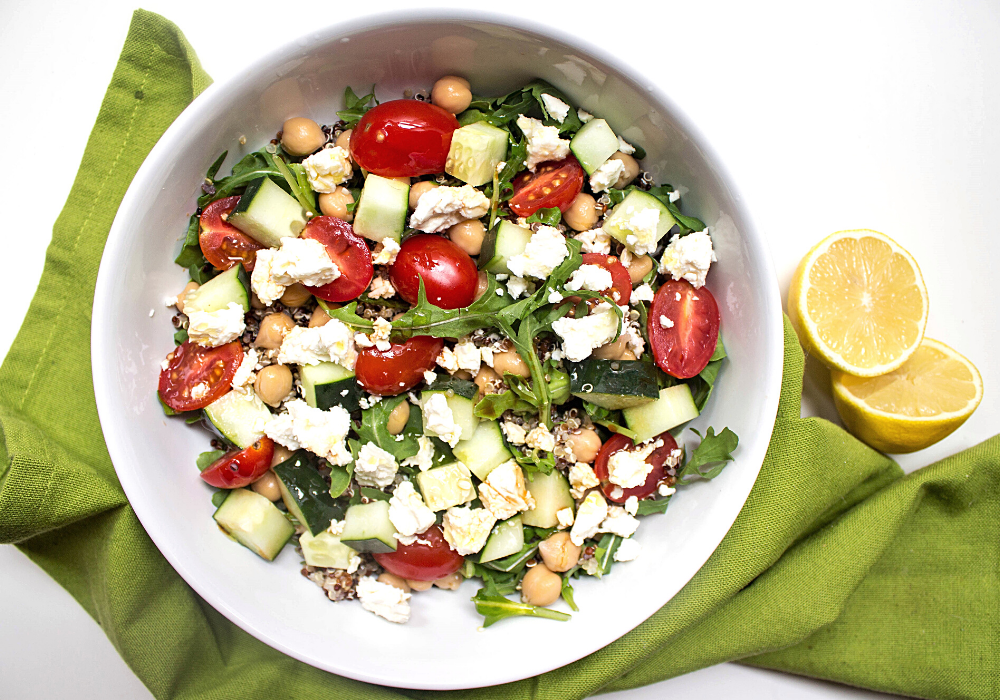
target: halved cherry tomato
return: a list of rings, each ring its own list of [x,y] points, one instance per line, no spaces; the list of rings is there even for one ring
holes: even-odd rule
[[[247,486],[264,474],[269,469],[274,450],[274,443],[269,437],[261,437],[258,441],[241,451],[228,453],[214,462],[201,473],[201,478],[209,484],[218,488],[229,489],[241,488]]]
[[[433,104],[411,99],[401,99],[383,103],[367,111],[353,129],[350,140],[350,150],[353,160],[362,168],[374,174],[387,177],[412,176],[440,173],[444,171],[453,133],[460,126],[454,115]]]
[[[509,203],[510,209],[519,216],[528,217],[539,209],[556,207],[564,212],[581,190],[585,179],[585,172],[577,159],[572,155],[562,160],[546,162],[539,165],[534,173],[526,172],[518,176],[513,182],[514,194]]]
[[[232,380],[243,359],[243,353],[239,340],[214,348],[206,348],[187,340],[167,355],[168,366],[160,372],[158,389],[161,399],[172,410],[180,412],[202,409],[230,390]]]
[[[608,461],[613,454],[622,450],[635,450],[635,443],[629,438],[620,434],[615,434],[605,442],[597,456],[594,468],[595,474],[601,481],[601,489],[608,500],[619,504],[624,503],[629,497],[634,496],[641,500],[654,493],[660,480],[666,477],[665,464],[671,452],[677,448],[676,442],[670,432],[665,432],[655,438],[664,442],[663,446],[656,449],[644,460],[653,467],[644,483],[637,487],[624,489],[608,480]]]
[[[720,324],[720,315],[716,300],[706,287],[695,289],[687,280],[672,280],[664,283],[656,293],[648,315],[647,329],[651,350],[657,365],[669,375],[682,379],[696,376],[705,368],[716,348]]]
[[[339,268],[341,276],[329,284],[308,289],[318,298],[334,302],[342,302],[354,299],[366,290],[373,277],[373,266],[370,251],[363,238],[354,233],[352,225],[344,220],[330,216],[320,216],[311,219],[300,235],[301,238],[314,239],[324,244],[330,257]]]
[[[355,369],[357,381],[369,393],[385,396],[394,396],[409,390],[424,380],[424,372],[433,368],[444,344],[443,339],[426,336],[415,336],[403,343],[392,343],[388,351],[380,351],[376,347],[364,348],[358,354]]]
[[[436,235],[417,234],[404,241],[389,272],[390,280],[402,298],[412,304],[417,304],[420,279],[423,279],[427,300],[434,305],[446,309],[461,308],[473,303],[478,283],[478,271],[475,263],[469,255],[450,240]]]
[[[265,247],[222,219],[234,209],[241,197],[237,195],[212,202],[205,208],[199,218],[199,245],[206,259],[215,267],[221,270],[226,270],[242,262],[247,272],[252,272],[256,256],[256,251]]]
[[[614,292],[618,292],[617,305],[628,306],[632,288],[630,276],[627,269],[621,263],[617,257],[603,254],[585,253],[582,257],[582,264],[597,265],[607,270],[611,274],[613,285],[611,290],[603,290],[615,299]]]
[[[451,548],[437,525],[432,525],[428,530],[417,536],[419,540],[410,545],[399,544],[395,552],[382,553],[373,555],[378,564],[391,573],[406,579],[421,581],[433,581],[453,573],[462,567],[465,559]]]

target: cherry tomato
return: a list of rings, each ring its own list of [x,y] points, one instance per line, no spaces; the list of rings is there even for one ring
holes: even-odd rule
[[[462,567],[465,558],[453,551],[437,525],[432,525],[428,530],[417,536],[419,540],[410,545],[399,544],[395,552],[383,553],[373,555],[379,565],[389,572],[406,579],[421,581],[433,581],[453,573]],[[420,540],[431,543],[425,545]]]
[[[519,216],[528,217],[539,209],[555,207],[565,211],[581,190],[585,179],[585,172],[577,159],[573,155],[562,160],[546,162],[539,165],[534,173],[525,172],[513,180],[514,194],[509,203],[510,209]]]
[[[678,447],[670,432],[664,432],[655,439],[662,439],[664,444],[652,452],[644,461],[654,466],[643,484],[637,487],[624,489],[608,481],[608,463],[611,456],[620,450],[635,450],[635,443],[629,438],[620,434],[615,434],[604,443],[596,459],[594,469],[596,475],[601,481],[601,489],[608,500],[620,504],[625,503],[629,497],[634,496],[641,500],[653,494],[657,490],[658,482],[666,476],[664,465],[672,451]]]
[[[363,388],[370,393],[385,396],[393,396],[407,391],[423,381],[425,371],[434,368],[436,359],[444,345],[443,339],[426,336],[415,336],[403,343],[392,343],[388,351],[380,351],[376,347],[364,348],[359,352],[355,368],[356,378]]]
[[[211,485],[218,488],[231,489],[246,487],[269,470],[274,450],[274,443],[269,437],[261,437],[258,441],[241,451],[230,452],[214,462],[201,473],[201,478]]]
[[[199,245],[208,262],[220,270],[226,270],[242,262],[248,272],[252,272],[256,255],[256,251],[265,247],[225,221],[222,217],[227,216],[235,207],[240,199],[239,195],[211,202],[200,215],[199,231]]]
[[[329,284],[309,289],[318,298],[334,302],[342,302],[354,299],[366,290],[373,277],[373,266],[370,251],[363,238],[354,233],[352,225],[341,219],[330,216],[321,216],[311,219],[299,236],[316,240],[324,244],[330,257],[340,270],[341,276]]]
[[[232,380],[243,359],[243,353],[239,340],[214,348],[206,348],[190,341],[186,341],[167,356],[168,366],[160,373],[158,389],[161,399],[172,410],[182,412],[202,409],[229,391]]]
[[[389,272],[390,280],[402,298],[412,304],[417,304],[420,279],[423,279],[427,300],[434,305],[446,309],[462,308],[473,303],[478,283],[478,272],[476,264],[469,255],[450,240],[436,235],[417,234],[404,241]]]
[[[671,280],[663,284],[656,293],[648,315],[647,330],[651,348],[656,364],[668,374],[678,378],[689,378],[698,375],[708,363],[716,348],[720,324],[720,315],[716,300],[706,287],[695,289],[687,280]],[[661,322],[663,317],[671,323],[667,324]]]
[[[453,133],[460,126],[454,115],[433,104],[411,99],[401,99],[383,103],[367,111],[353,129],[350,140],[350,150],[353,160],[362,168],[374,174],[387,177],[414,176],[444,172]]]
[[[582,264],[597,265],[607,270],[611,274],[613,285],[611,290],[603,290],[614,299],[613,293],[617,291],[619,296],[617,300],[618,305],[628,306],[632,288],[631,279],[627,270],[615,256],[591,253],[584,253],[582,257]]]

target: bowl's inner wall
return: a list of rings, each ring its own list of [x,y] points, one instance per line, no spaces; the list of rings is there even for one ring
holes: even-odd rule
[[[198,592],[245,629],[298,658],[343,675],[401,686],[447,688],[490,684],[533,675],[570,662],[610,642],[645,619],[684,585],[717,545],[741,507],[753,483],[769,437],[780,376],[780,333],[774,346],[775,317],[781,317],[765,247],[755,236],[721,173],[684,126],[683,118],[655,99],[650,90],[575,48],[524,30],[482,22],[440,21],[393,27],[327,30],[266,60],[201,98],[162,139],[127,196],[109,241],[95,313],[95,369],[95,382],[107,441],[124,487],[149,534],[175,567]],[[715,481],[683,488],[664,515],[644,518],[636,536],[644,550],[635,562],[619,565],[602,581],[586,577],[575,585],[580,612],[567,625],[523,618],[477,632],[481,620],[468,600],[477,586],[469,581],[457,593],[435,590],[413,596],[411,623],[400,627],[376,618],[356,604],[331,604],[316,586],[299,575],[300,559],[290,547],[270,564],[224,537],[212,521],[211,490],[196,477],[194,456],[210,447],[208,435],[164,417],[154,395],[161,361],[174,344],[164,297],[176,294],[187,281],[184,271],[172,264],[207,167],[224,149],[229,151],[223,174],[242,156],[272,139],[286,117],[308,116],[320,123],[333,123],[346,85],[361,94],[375,84],[380,100],[399,98],[405,89],[426,90],[438,76],[451,73],[468,77],[478,94],[501,95],[539,76],[556,85],[581,107],[608,120],[617,133],[647,150],[645,165],[659,182],[681,188],[684,212],[701,217],[710,226],[719,261],[708,278],[723,315],[722,332],[730,357],[705,414],[694,425],[733,428],[743,439],[737,461]],[[444,665],[428,666],[427,643]],[[529,636],[536,653],[517,651]]]

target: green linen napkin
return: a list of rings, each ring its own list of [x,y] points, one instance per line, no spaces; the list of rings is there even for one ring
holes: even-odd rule
[[[995,525],[1000,515],[1000,441],[996,438],[906,477],[895,463],[824,420],[799,418],[804,355],[786,322],[784,378],[779,413],[764,467],[740,516],[710,560],[674,599],[631,633],[585,659],[539,677],[503,686],[447,693],[461,699],[580,698],[597,692],[630,688],[730,660],[901,694],[938,698],[998,698],[998,542]],[[0,542],[13,543],[66,588],[97,621],[134,672],[158,698],[428,698],[444,694],[370,686],[322,672],[278,653],[240,630],[200,599],[167,564],[144,532],[122,492],[103,443],[93,397],[89,357],[91,303],[98,266],[108,229],[130,180],[161,132],[210,81],[180,31],[161,16],[138,10],[66,205],[55,226],[41,282],[24,324],[0,372]]]

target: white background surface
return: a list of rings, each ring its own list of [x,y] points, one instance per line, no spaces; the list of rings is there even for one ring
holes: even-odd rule
[[[1000,378],[988,355],[998,339],[1000,307],[991,286],[1000,249],[994,222],[1000,220],[1000,82],[1000,6],[993,2],[910,2],[842,2],[822,8],[811,4],[755,2],[634,3],[615,15],[606,4],[566,12],[564,3],[550,10],[527,3],[538,22],[568,29],[588,41],[621,48],[621,57],[662,87],[696,121],[728,165],[770,242],[783,295],[799,258],[820,238],[842,228],[875,228],[895,238],[920,261],[932,304],[927,335],[948,343],[978,364],[987,389],[980,410],[955,434],[931,448],[899,460],[908,471],[970,446],[997,432],[1000,405],[993,390]],[[0,356],[9,348],[41,272],[52,225],[68,193],[135,7],[131,2],[29,4],[0,0],[0,129],[8,143],[7,167],[0,169],[0,207],[7,213],[0,234],[4,247],[5,318],[0,327]],[[94,622],[59,586],[12,547],[0,547],[0,694],[7,698],[149,698]],[[143,5],[177,22],[197,50],[207,71],[219,81],[257,54],[315,25],[362,14],[361,5],[286,12],[287,5],[246,0],[238,5],[156,0]],[[661,697],[832,698],[886,696],[725,663],[641,690],[607,696],[621,700]],[[836,418],[824,387],[824,371],[809,367],[804,412]],[[385,0],[374,9],[389,11],[414,4]]]

